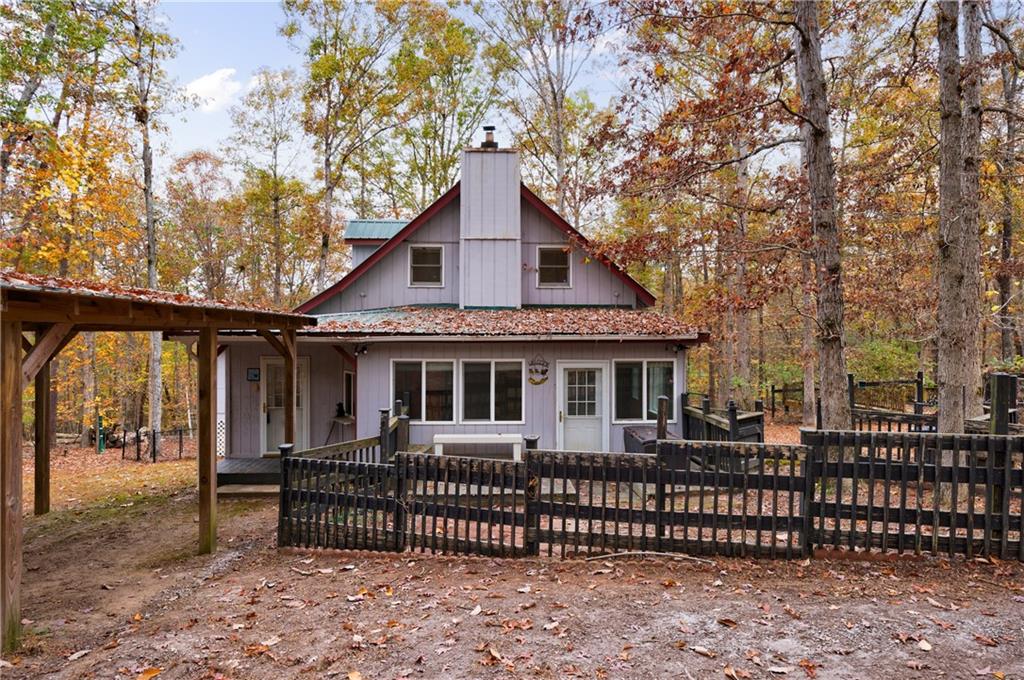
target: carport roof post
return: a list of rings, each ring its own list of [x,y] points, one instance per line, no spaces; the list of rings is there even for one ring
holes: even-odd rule
[[[37,276],[5,270],[0,272],[0,494],[0,644],[5,652],[16,648],[20,623],[20,589],[22,554],[22,390],[79,332],[198,331],[211,345],[220,329],[254,330],[258,332],[278,331],[285,340],[284,345],[294,350],[294,330],[317,323],[314,317],[219,301],[204,300],[170,292],[114,286],[93,282]],[[198,353],[201,380],[199,443],[200,551],[213,552],[216,542],[216,499],[213,395],[216,377],[216,349]],[[36,461],[48,464],[45,439],[36,449]],[[36,497],[48,504],[48,488]],[[23,334],[35,334],[32,343]]]

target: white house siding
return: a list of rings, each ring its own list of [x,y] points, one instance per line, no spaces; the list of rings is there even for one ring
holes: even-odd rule
[[[609,362],[606,379],[611,380],[611,359],[676,359],[675,398],[686,388],[685,351],[674,351],[674,343],[661,341],[629,342],[579,341],[525,342],[427,342],[370,344],[367,353],[359,356],[358,365],[359,372],[357,437],[373,436],[379,429],[378,409],[391,403],[390,369],[392,359],[453,359],[458,360],[487,359],[523,359],[527,364],[538,355],[549,363],[548,381],[540,386],[527,383],[524,399],[526,425],[462,424],[451,425],[411,424],[411,443],[430,443],[435,433],[479,433],[514,432],[540,435],[540,448],[556,448],[557,360],[592,360]],[[623,425],[610,424],[609,450],[623,451]],[[459,373],[456,367],[456,390],[458,394]]]
[[[260,368],[260,357],[278,358],[276,351],[263,341],[241,340],[227,343],[231,346],[228,351],[229,417],[230,434],[228,455],[232,457],[260,457],[260,431],[263,415],[260,400],[260,383],[246,381],[247,368]],[[336,411],[336,404],[342,400],[342,356],[328,344],[300,343],[298,347],[298,357],[309,357],[310,371],[310,394],[308,398],[310,446],[318,446],[324,444]],[[331,440],[340,441],[338,429]]]

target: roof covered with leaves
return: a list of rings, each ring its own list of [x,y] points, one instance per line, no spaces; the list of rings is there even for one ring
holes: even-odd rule
[[[405,220],[373,219],[354,219],[347,222],[344,236],[345,240],[356,240],[360,239],[373,240],[388,240],[397,234],[409,222]]]
[[[110,283],[31,274],[9,270],[0,270],[0,289],[33,293],[44,293],[70,295],[94,298],[153,304],[161,304],[208,309],[231,310],[272,314],[303,319],[303,315],[275,309],[223,300],[211,300],[168,291],[122,286]]]
[[[492,337],[500,336],[529,337],[537,336],[647,338],[699,341],[706,339],[706,334],[670,316],[655,311],[618,308],[573,307],[505,309],[461,309],[450,307],[403,307],[317,316],[317,326],[304,332],[313,335],[371,336],[447,336]]]

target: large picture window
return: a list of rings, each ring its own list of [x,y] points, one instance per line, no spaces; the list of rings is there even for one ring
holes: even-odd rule
[[[410,245],[409,252],[410,271],[409,276],[410,286],[419,287],[443,287],[444,283],[443,266],[443,246],[437,245]]]
[[[640,360],[636,361],[615,361],[613,374],[614,411],[615,421],[657,421],[658,397],[664,395],[669,397],[669,421],[675,421],[675,389],[674,384],[675,362],[671,360]]]
[[[523,422],[523,389],[524,371],[523,362],[519,360],[509,361],[494,360],[496,361],[463,361],[462,366],[462,421],[467,422]]]
[[[407,406],[410,420],[420,422],[454,422],[454,361],[395,361],[393,365],[393,399],[400,400]]]
[[[563,246],[540,246],[537,251],[538,269],[538,287],[547,287],[566,288],[571,286],[571,263],[569,250]]]

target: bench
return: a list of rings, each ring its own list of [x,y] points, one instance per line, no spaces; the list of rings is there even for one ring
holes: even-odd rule
[[[482,433],[478,434],[435,434],[433,438],[434,447],[434,454],[443,455],[443,448],[445,444],[507,444],[512,446],[513,452],[513,460],[517,462],[523,461],[522,452],[524,445],[524,437],[520,434],[491,434]]]

